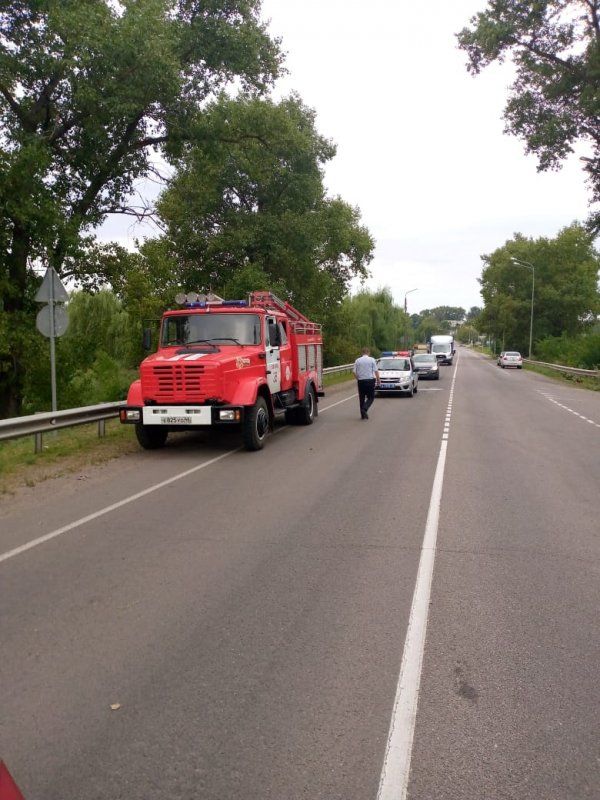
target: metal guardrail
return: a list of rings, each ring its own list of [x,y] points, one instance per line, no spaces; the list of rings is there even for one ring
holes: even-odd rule
[[[561,365],[542,362],[530,359],[523,359],[524,362],[535,366],[539,366],[561,372],[567,374],[586,376],[598,379],[600,379],[600,370],[590,370],[565,366]]]
[[[35,452],[39,453],[42,449],[42,434],[56,430],[88,423],[98,422],[98,437],[105,435],[105,421],[118,416],[119,409],[124,401],[115,402],[53,412],[47,412],[26,416],[0,420],[0,441],[32,435],[35,435]],[[350,371],[354,363],[323,369],[323,374],[332,374]]]
[[[0,441],[31,435],[35,435],[35,453],[41,452],[42,446],[42,434],[55,430],[94,422],[98,422],[98,435],[103,437],[105,430],[105,420],[118,416],[118,411],[124,402],[105,403],[84,407],[53,412],[48,412],[3,420],[0,420]]]
[[[31,435],[35,436],[35,452],[39,453],[42,449],[42,434],[63,428],[72,427],[83,424],[98,422],[98,436],[103,436],[105,432],[105,421],[118,416],[119,408],[123,405],[123,401],[115,402],[53,412],[49,412],[14,418],[4,420],[0,420],[0,442],[7,440]],[[527,359],[523,359],[524,363],[551,369],[568,374],[587,376],[600,380],[600,370],[589,370],[570,367]],[[351,371],[354,363],[324,368],[323,374],[337,374]]]
[[[335,374],[339,373],[348,372],[352,370],[354,366],[354,362],[345,365],[341,365],[334,367],[323,368],[323,375],[331,374]]]
[[[53,412],[49,412],[14,418],[4,420],[0,420],[0,441],[32,435],[36,436],[35,453],[40,452],[42,448],[42,434],[56,430],[88,423],[98,422],[98,435],[103,436],[105,432],[105,421],[118,416],[119,408],[123,405],[123,401],[115,402]],[[587,376],[600,380],[600,370],[588,370],[570,367],[527,359],[523,359],[524,363],[547,368],[569,374]],[[323,374],[336,374],[352,371],[353,363],[333,367],[323,368]]]

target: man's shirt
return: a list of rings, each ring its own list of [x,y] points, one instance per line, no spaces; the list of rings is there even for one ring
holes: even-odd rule
[[[368,355],[364,355],[356,359],[353,372],[358,380],[376,379],[377,364],[374,358]]]

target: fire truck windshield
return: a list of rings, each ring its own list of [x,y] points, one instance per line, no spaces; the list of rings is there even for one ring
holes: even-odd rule
[[[255,345],[260,343],[260,318],[257,314],[225,313],[212,312],[208,314],[192,314],[167,316],[163,322],[161,337],[162,346],[177,346],[201,343]]]

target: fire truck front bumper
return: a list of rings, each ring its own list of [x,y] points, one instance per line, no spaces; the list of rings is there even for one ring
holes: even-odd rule
[[[239,424],[243,418],[243,407],[219,406],[147,406],[140,407],[125,406],[120,409],[119,418],[122,423],[136,424],[140,423],[150,426],[159,426],[166,425],[174,428],[181,427],[201,427],[222,424]]]

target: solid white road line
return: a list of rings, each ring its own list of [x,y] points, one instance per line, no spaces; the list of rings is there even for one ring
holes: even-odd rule
[[[0,563],[10,559],[76,528],[101,517],[177,481],[214,464],[232,454],[238,452],[241,448],[234,449],[163,481],[145,489],[118,502],[105,507],[93,513],[46,534],[4,553],[0,553]],[[357,396],[353,395],[349,397],[332,404],[326,408],[320,409],[320,413]]]
[[[16,556],[74,529],[94,520],[141,498],[213,464],[242,449],[236,448],[212,459],[143,490],[71,523],[0,555],[0,563]]]
[[[385,756],[381,774],[377,800],[404,800],[407,794],[421,674],[435,558],[438,527],[447,449],[448,428],[445,424],[434,478],[416,582],[390,726]],[[451,409],[457,369],[455,369],[452,382],[448,410]]]

